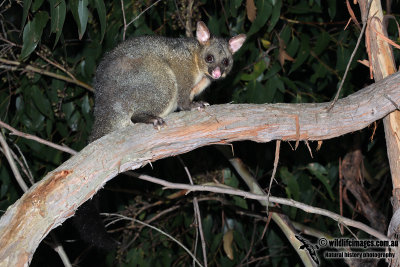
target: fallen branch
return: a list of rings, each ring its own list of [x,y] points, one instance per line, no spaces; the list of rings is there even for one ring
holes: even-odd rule
[[[136,124],[114,132],[94,142],[50,173],[26,192],[18,201],[8,208],[7,212],[0,218],[0,265],[21,266],[30,262],[34,252],[42,239],[53,229],[73,215],[78,206],[93,196],[106,182],[122,172],[139,168],[152,161],[184,153],[202,146],[213,144],[224,144],[241,140],[250,140],[258,142],[268,142],[272,140],[321,140],[328,139],[359,130],[380,119],[397,108],[392,102],[400,104],[400,74],[398,73],[341,100],[328,112],[329,103],[311,104],[219,105],[208,107],[203,111],[181,112],[172,114],[166,118],[167,125],[157,132],[151,125]]]

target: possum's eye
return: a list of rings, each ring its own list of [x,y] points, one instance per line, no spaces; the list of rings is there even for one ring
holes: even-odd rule
[[[226,57],[225,59],[223,59],[222,63],[226,68],[229,64],[229,61]]]
[[[207,56],[206,54],[205,60],[207,63],[211,63],[214,62],[214,56],[210,54],[208,54]]]

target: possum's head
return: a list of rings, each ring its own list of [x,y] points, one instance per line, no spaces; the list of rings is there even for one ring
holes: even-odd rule
[[[208,29],[204,23],[200,21],[197,24],[196,37],[200,45],[200,54],[198,59],[198,63],[199,69],[205,73],[210,79],[216,80],[221,78],[225,78],[232,68],[233,64],[233,54],[240,49],[246,38],[246,34],[241,34],[231,38],[229,41],[222,38],[211,37]]]

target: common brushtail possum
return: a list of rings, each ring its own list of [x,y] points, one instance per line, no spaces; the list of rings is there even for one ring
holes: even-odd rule
[[[158,36],[151,36],[135,37],[123,42],[104,56],[97,69],[94,85],[95,100],[94,117],[94,123],[89,143],[115,130],[123,127],[131,123],[148,123],[158,127],[165,124],[164,117],[175,110],[187,110],[204,107],[209,104],[202,102],[193,102],[194,97],[202,92],[213,81],[226,77],[232,68],[233,62],[233,54],[240,49],[246,38],[243,33],[228,40],[211,36],[209,30],[203,22],[197,22],[196,38],[169,38]],[[98,216],[94,216],[96,207],[89,201],[77,210],[75,223],[83,239],[99,248],[110,249],[116,244],[107,234]]]
[[[150,123],[157,127],[165,124],[163,117],[176,110],[188,110],[208,105],[204,102],[193,102],[194,97],[199,94],[213,81],[226,77],[233,65],[233,54],[240,49],[246,38],[243,33],[228,40],[211,36],[209,30],[203,22],[197,22],[196,38],[170,38],[158,36],[146,36],[133,38],[123,42],[105,56],[97,68],[94,86],[95,90],[95,104],[94,113],[95,119],[90,140],[91,142],[114,130],[125,126],[131,123]]]

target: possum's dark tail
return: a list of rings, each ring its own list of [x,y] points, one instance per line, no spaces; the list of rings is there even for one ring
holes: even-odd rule
[[[107,233],[104,225],[100,216],[99,211],[97,207],[98,198],[96,195],[93,199],[86,202],[78,208],[73,219],[73,223],[75,227],[78,231],[82,239],[89,244],[97,248],[108,251],[115,249],[117,246],[117,242]]]

